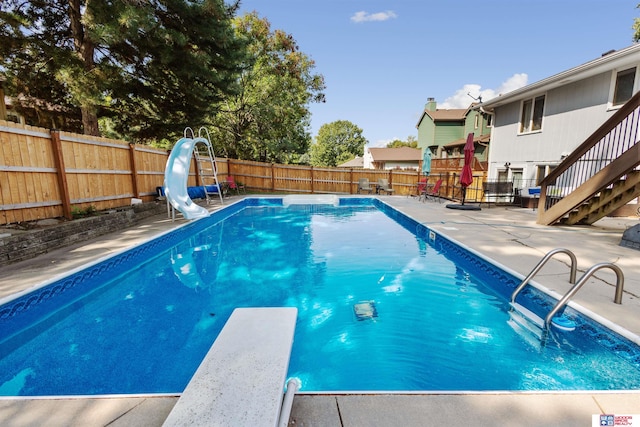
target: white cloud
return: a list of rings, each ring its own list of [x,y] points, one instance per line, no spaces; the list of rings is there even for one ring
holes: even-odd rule
[[[438,107],[442,109],[456,109],[469,107],[472,102],[476,102],[471,97],[478,99],[479,95],[483,101],[487,101],[497,96],[517,89],[527,85],[528,79],[528,75],[524,73],[519,73],[512,76],[505,81],[496,89],[483,89],[479,84],[465,84],[462,88],[457,90],[455,94],[445,99]]]
[[[359,23],[371,21],[384,21],[398,17],[393,11],[389,11],[373,13],[369,13],[365,11],[358,11],[349,19],[355,23]]]

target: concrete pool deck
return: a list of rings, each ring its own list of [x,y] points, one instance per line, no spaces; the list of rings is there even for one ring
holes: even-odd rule
[[[623,230],[640,222],[639,218],[606,218],[592,226],[548,227],[535,224],[536,211],[512,207],[482,207],[482,211],[459,211],[444,208],[447,202],[420,202],[416,199],[399,196],[382,196],[382,200],[422,223],[522,275],[526,275],[548,251],[562,246],[575,253],[578,263],[578,279],[592,265],[603,262],[614,262],[625,273],[625,291],[621,305],[613,304],[615,276],[609,269],[602,269],[578,292],[572,301],[640,336],[640,251],[619,246]],[[397,394],[298,394],[294,400],[290,425],[301,426],[522,426],[590,426],[593,414],[640,414],[640,390],[631,392],[580,393],[461,393]],[[44,399],[0,398],[0,426],[161,426],[176,402],[179,396],[144,397],[119,396],[106,398]],[[184,223],[182,219],[173,223],[162,215],[145,221],[141,225],[49,253],[34,259],[0,268],[0,299],[21,291],[84,264],[137,244]],[[533,280],[563,295],[568,288],[568,257],[561,254],[551,260]]]

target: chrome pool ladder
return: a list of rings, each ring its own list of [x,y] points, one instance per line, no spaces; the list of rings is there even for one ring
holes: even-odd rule
[[[548,328],[555,314],[567,304],[570,298],[574,296],[577,292],[595,272],[603,268],[609,268],[615,272],[616,276],[616,289],[613,302],[617,304],[622,304],[622,299],[624,283],[624,276],[622,270],[616,265],[612,263],[599,263],[592,266],[568,292],[561,298],[547,315],[544,323],[546,328]]]
[[[576,282],[577,262],[575,255],[570,250],[563,248],[556,248],[547,253],[525,278],[515,289],[511,296],[511,305],[515,308],[520,305],[515,303],[517,296],[530,281],[553,256],[560,253],[568,255],[571,261],[569,282],[574,285],[565,294],[554,306],[544,319],[543,328],[548,329],[554,316],[560,311],[596,271],[605,268],[613,270],[616,275],[616,290],[613,302],[621,305],[624,285],[624,276],[622,270],[616,265],[612,263],[600,263],[596,264],[586,271],[582,277]]]

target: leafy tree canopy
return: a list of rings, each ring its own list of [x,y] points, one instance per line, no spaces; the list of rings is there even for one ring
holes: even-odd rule
[[[321,126],[318,132],[315,143],[311,146],[310,153],[310,161],[313,166],[325,166],[334,167],[353,158],[364,154],[364,147],[368,142],[362,134],[362,130],[350,121],[342,120],[338,120]]]
[[[412,136],[408,136],[406,141],[402,141],[397,139],[391,142],[386,145],[387,148],[395,148],[404,147],[417,148],[418,144],[416,137]]]
[[[230,22],[238,8],[237,1],[228,6],[221,0],[160,0],[148,1],[126,0],[102,1],[74,0],[3,0],[0,4],[0,70],[6,74],[8,92],[17,98],[40,99],[52,104],[77,109],[81,114],[83,131],[87,134],[98,134],[98,116],[106,117],[113,134],[132,140],[141,141],[165,137],[188,125],[196,126],[204,121],[212,106],[237,88],[237,76],[245,59],[245,41],[234,32]]]
[[[299,156],[307,152],[311,139],[309,132],[310,118],[309,104],[313,102],[324,102],[324,78],[314,72],[315,64],[308,56],[301,52],[293,37],[281,30],[272,30],[269,21],[261,18],[254,12],[234,19],[233,23],[238,37],[250,40],[249,47],[250,57],[239,79],[240,91],[225,97],[218,107],[212,120],[214,127],[213,132],[216,151],[228,157],[286,163],[301,161]]]

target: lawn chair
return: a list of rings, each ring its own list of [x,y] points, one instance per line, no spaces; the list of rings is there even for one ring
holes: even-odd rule
[[[430,199],[435,201],[436,196],[438,201],[440,203],[441,203],[441,199],[439,194],[441,185],[442,185],[442,179],[438,179],[435,184],[434,187],[425,191],[425,195],[424,200]]]
[[[388,194],[393,194],[394,190],[390,185],[387,179],[379,179],[378,182],[378,192],[383,191],[384,191]]]
[[[418,199],[419,201],[426,197],[427,182],[427,178],[421,178],[417,185],[417,193]],[[411,194],[410,195],[411,197],[415,197],[415,195]]]
[[[237,183],[231,175],[226,176],[226,182],[230,190],[235,190],[237,194],[239,194],[241,190],[246,193],[245,187],[243,184]]]
[[[367,178],[359,178],[358,183],[358,188],[357,192],[358,194],[362,191],[367,191],[370,195],[374,189]]]

